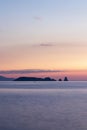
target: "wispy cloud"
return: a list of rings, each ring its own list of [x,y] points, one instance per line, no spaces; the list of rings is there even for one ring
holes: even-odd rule
[[[33,69],[27,69],[29,70],[25,69],[27,70],[12,70],[4,71],[0,71],[0,74],[23,74],[36,73],[43,73],[50,72],[48,73],[53,72],[63,72],[60,70],[47,70]]]
[[[56,44],[50,43],[43,43],[39,44],[39,46],[45,47],[49,46],[47,47],[51,46],[54,46]]]
[[[34,16],[33,19],[37,21],[42,21],[42,17],[38,16]]]

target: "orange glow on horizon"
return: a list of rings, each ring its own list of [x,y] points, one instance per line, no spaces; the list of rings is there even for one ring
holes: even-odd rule
[[[42,46],[38,45],[36,46],[24,45],[8,46],[10,47],[0,49],[0,58],[1,62],[0,67],[1,70],[13,70],[13,69],[17,70],[30,68],[31,69],[48,69],[57,70],[55,69],[62,70],[86,70],[87,68],[87,50],[84,44],[82,45],[84,46],[77,44],[79,45],[68,44],[68,46],[65,42],[65,44],[61,44],[63,43],[52,46]]]

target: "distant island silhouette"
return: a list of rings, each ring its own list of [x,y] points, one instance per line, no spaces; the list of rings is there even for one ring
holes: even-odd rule
[[[60,77],[59,80],[56,80],[52,78],[48,77],[43,78],[31,77],[19,77],[15,79],[16,78],[9,78],[2,76],[0,76],[0,81],[64,81],[68,81],[68,78],[66,77],[64,77],[64,80],[62,80]]]
[[[42,78],[32,77],[20,77],[14,80],[15,81],[56,81],[56,80],[49,77]]]
[[[54,79],[49,77],[42,78],[32,77],[20,77],[14,80],[15,81],[58,81]],[[68,81],[68,78],[66,77],[65,76],[64,81]],[[62,81],[62,79],[59,79],[59,81]]]

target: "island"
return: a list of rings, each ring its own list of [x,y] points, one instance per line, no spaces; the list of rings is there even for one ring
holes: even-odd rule
[[[15,81],[56,81],[56,80],[49,77],[42,78],[32,77],[20,77],[14,80]]]

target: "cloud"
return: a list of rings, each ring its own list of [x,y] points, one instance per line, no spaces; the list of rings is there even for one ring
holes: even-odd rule
[[[74,72],[78,72],[76,73],[83,72],[87,72],[87,70],[50,70],[36,69],[26,69],[22,70],[12,70],[0,71],[0,75],[22,75],[35,74],[40,74],[53,73],[58,73],[56,74],[61,73],[65,73],[69,72],[67,73]]]
[[[57,45],[54,43],[41,43],[39,44],[38,45],[38,46],[45,47],[51,47]]]
[[[36,73],[45,73],[50,72],[48,73],[55,72],[63,72],[59,70],[47,70],[33,69],[27,69],[29,70],[26,69],[24,70],[12,70],[4,71],[0,71],[0,74],[23,74]]]
[[[37,21],[41,21],[43,19],[39,16],[34,16],[33,19]]]

